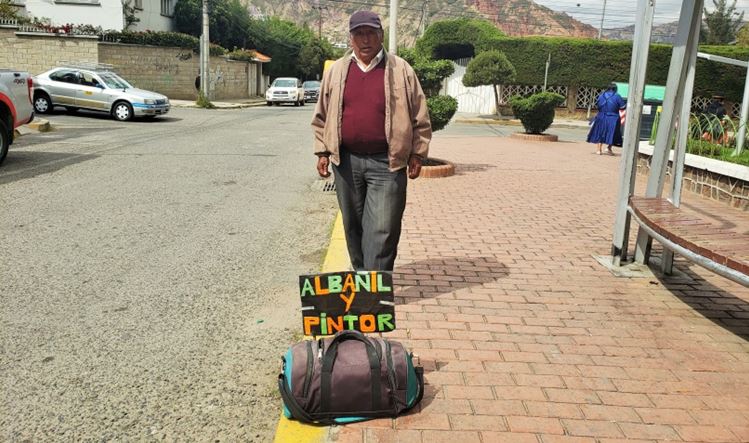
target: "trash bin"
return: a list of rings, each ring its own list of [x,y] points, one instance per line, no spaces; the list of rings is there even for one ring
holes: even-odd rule
[[[642,114],[639,135],[639,140],[650,140],[653,129],[657,110],[662,104],[665,94],[665,86],[653,85],[646,85],[644,90]],[[617,83],[617,92],[621,95],[625,102],[627,101],[628,89],[628,83]]]

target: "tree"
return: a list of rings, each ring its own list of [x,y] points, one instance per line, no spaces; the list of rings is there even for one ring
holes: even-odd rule
[[[727,4],[727,0],[712,0],[715,7],[714,12],[709,12],[704,7],[704,25],[701,32],[701,41],[707,44],[718,45],[723,45],[731,43],[736,39],[736,35],[743,22],[744,12],[738,13],[736,10],[736,0],[734,0],[730,6]]]
[[[495,50],[482,52],[469,62],[463,80],[464,86],[471,87],[490,85],[494,91],[496,112],[498,113],[499,109],[499,99],[497,89],[498,85],[511,83],[515,80],[516,72],[513,66],[502,52]]]
[[[737,34],[737,38],[736,38],[738,47],[739,46],[749,46],[749,25],[743,25]]]
[[[17,20],[21,18],[19,12],[19,8],[13,4],[11,0],[0,0],[0,18],[5,19]]]
[[[230,49],[235,47],[252,49],[255,45],[253,40],[247,31],[251,20],[248,12],[239,0],[208,0],[210,36],[211,41]],[[199,37],[202,32],[202,0],[180,0],[175,4],[174,19],[177,31]]]

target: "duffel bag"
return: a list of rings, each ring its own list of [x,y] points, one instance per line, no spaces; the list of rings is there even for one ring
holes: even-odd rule
[[[283,358],[283,369],[279,376],[278,385],[284,404],[284,413],[286,417],[309,423],[328,424],[344,424],[379,417],[396,417],[418,404],[423,396],[423,368],[414,366],[412,356],[400,343],[377,337],[369,337],[357,331],[339,331],[334,337],[300,342],[291,346]]]

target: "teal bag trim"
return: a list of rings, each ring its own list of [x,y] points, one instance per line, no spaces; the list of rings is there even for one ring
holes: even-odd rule
[[[291,384],[291,372],[293,365],[293,355],[290,347],[284,357],[284,366],[283,368],[286,381],[290,391],[292,387]],[[292,415],[286,405],[282,400],[283,409],[283,413],[286,418],[291,419]]]
[[[407,371],[407,381],[406,400],[409,407],[413,406],[417,398],[419,391],[419,386],[414,366],[412,361],[413,355],[411,352],[406,355]]]

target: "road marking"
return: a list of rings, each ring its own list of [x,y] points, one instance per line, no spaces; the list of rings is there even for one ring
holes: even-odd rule
[[[274,438],[274,443],[314,443],[323,442],[328,432],[329,427],[304,424],[298,421],[286,419],[282,411]],[[347,250],[343,226],[341,213],[338,212],[332,231],[328,250],[322,267],[321,272],[332,272],[346,270],[350,269],[350,262]]]

